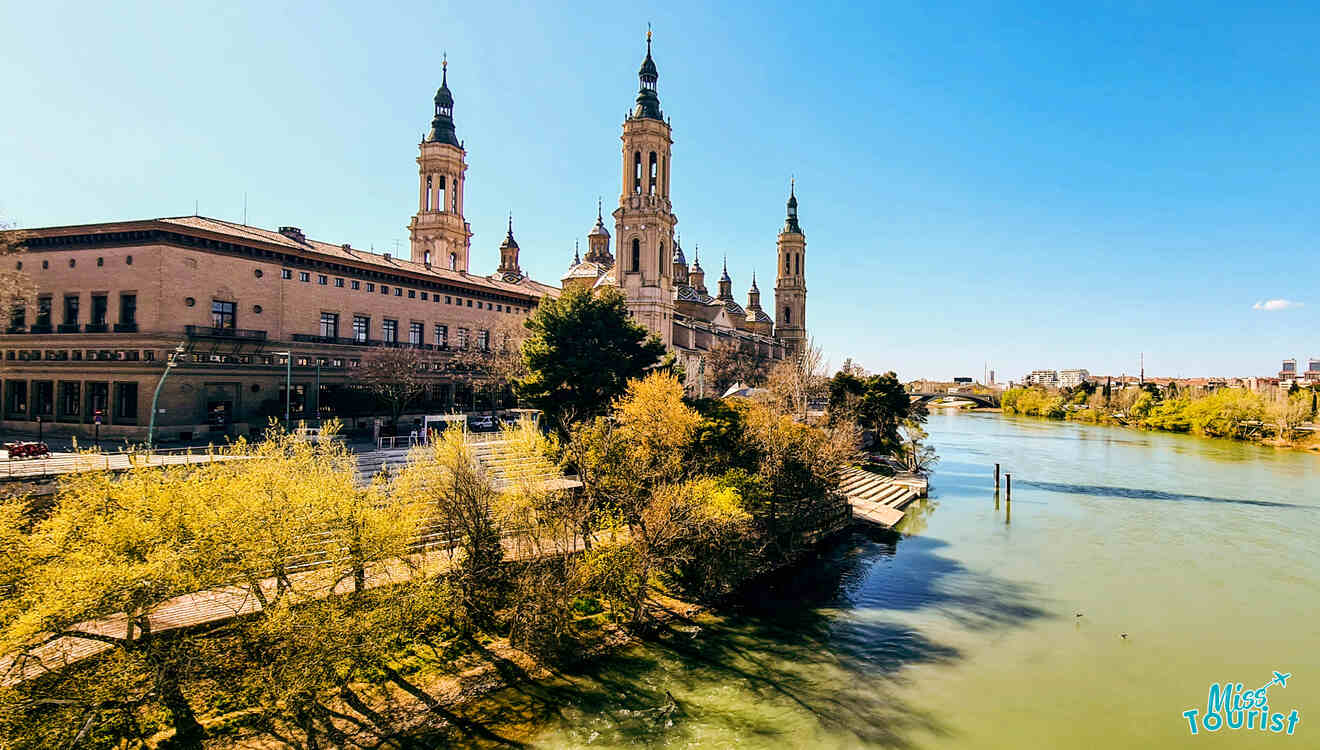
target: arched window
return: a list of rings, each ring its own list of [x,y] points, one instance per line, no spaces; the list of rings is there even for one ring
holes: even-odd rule
[[[657,154],[653,150],[649,155],[649,175],[648,194],[655,195],[657,186],[658,169]]]
[[[660,270],[660,276],[665,276],[666,261],[663,242],[659,243],[658,256],[658,267]]]
[[[640,151],[634,153],[634,192],[641,195],[642,189],[642,161]]]
[[[663,177],[663,181],[662,194],[667,196],[669,193],[669,173],[667,159],[662,156],[661,161]]]
[[[784,325],[791,325],[791,309],[787,306],[785,306],[783,311]]]
[[[795,261],[795,275],[801,275],[800,253],[794,253]]]
[[[424,253],[424,264],[428,266],[431,264],[431,251],[427,249]]]
[[[422,210],[427,211],[431,210],[433,197],[433,189],[432,178],[429,174],[426,178],[425,195],[425,202]]]
[[[439,179],[439,187],[437,193],[437,210],[444,212],[447,202],[446,197],[447,189],[445,176],[441,175]]]
[[[784,272],[786,275],[791,273],[791,254],[786,252],[784,258]]]
[[[631,271],[636,272],[640,272],[640,242],[638,238],[634,238],[632,241],[631,256]]]
[[[456,177],[452,184],[450,192],[451,212],[458,213],[457,202],[459,183]]]
[[[457,270],[457,257],[456,253],[452,252],[449,255],[449,270]]]

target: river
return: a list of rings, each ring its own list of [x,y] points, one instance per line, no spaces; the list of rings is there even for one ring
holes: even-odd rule
[[[676,748],[977,748],[1320,747],[1320,457],[1249,444],[1056,421],[948,412],[932,414],[928,428],[941,460],[931,478],[931,498],[912,508],[899,536],[852,533],[827,544],[816,559],[750,593],[746,606],[706,622],[700,633],[672,632],[548,682],[500,691],[472,707],[469,716],[498,736],[549,748],[671,747]],[[1266,684],[1275,669],[1294,676],[1268,693],[1272,711],[1299,710],[1294,737],[1246,729],[1191,734],[1183,711],[1205,707],[1210,682],[1241,682],[1247,691]],[[997,461],[1014,479],[1012,504],[993,496],[993,466]],[[665,713],[666,691],[675,697],[679,709]]]

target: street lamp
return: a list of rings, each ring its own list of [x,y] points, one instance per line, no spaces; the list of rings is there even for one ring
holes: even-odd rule
[[[280,352],[278,351],[271,354],[286,356],[286,399],[285,422],[285,429],[288,429],[291,415],[291,368],[292,356],[291,351],[286,351]]]
[[[163,371],[153,395],[149,426],[147,446],[149,451],[154,448],[154,431],[157,413],[157,406],[160,393],[167,378],[172,369],[176,367],[178,357],[186,351],[185,346],[181,341],[168,357]]]

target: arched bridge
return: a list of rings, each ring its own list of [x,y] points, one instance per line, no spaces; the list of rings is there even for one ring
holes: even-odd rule
[[[970,401],[981,407],[999,408],[1000,404],[999,396],[995,394],[983,394],[959,392],[938,391],[940,392],[908,392],[913,403],[927,403],[934,400],[948,397]]]

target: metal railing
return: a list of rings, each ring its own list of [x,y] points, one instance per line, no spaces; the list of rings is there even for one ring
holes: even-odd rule
[[[190,337],[238,339],[247,340],[265,340],[268,332],[264,330],[209,326],[184,325],[185,335]]]

